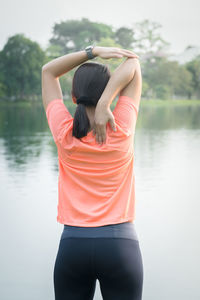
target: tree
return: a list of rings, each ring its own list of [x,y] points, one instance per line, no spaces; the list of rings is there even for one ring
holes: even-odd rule
[[[192,76],[191,83],[193,88],[193,92],[198,99],[200,96],[200,56],[199,54],[196,58],[189,62],[185,64],[186,69],[191,73],[191,78]]]
[[[60,55],[67,54],[71,52],[78,51],[85,48],[89,44],[97,43],[103,38],[114,38],[115,35],[112,26],[103,23],[91,22],[87,18],[83,18],[80,20],[70,20],[63,22],[59,24],[55,24],[53,28],[53,37],[49,40],[50,45],[56,45],[60,47],[61,51]]]
[[[134,33],[132,29],[125,27],[120,27],[120,28],[116,30],[115,35],[115,39],[116,43],[120,44],[123,48],[127,49],[131,49],[132,47],[133,42],[135,42],[134,35]]]
[[[16,34],[8,39],[8,40],[2,51],[0,53],[0,71],[2,83],[6,89],[6,93],[7,97],[24,99],[31,95],[37,95],[41,94],[41,69],[42,65],[46,63],[46,57],[44,52],[36,42],[34,42],[27,38],[22,34]]]
[[[134,41],[133,45],[134,51],[135,51],[141,54],[152,53],[154,53],[167,50],[170,44],[163,39],[158,31],[162,26],[162,25],[156,22],[153,22],[147,19],[143,20],[145,21],[134,23],[134,29],[133,27],[134,37]]]
[[[192,83],[193,85],[192,78],[192,74],[188,71],[186,67],[182,65],[179,65],[176,76],[176,82],[174,86],[174,94],[180,96],[188,97],[190,100],[193,93],[193,88]]]
[[[170,99],[171,95],[171,91],[169,87],[169,86],[163,84],[161,85],[162,84],[159,84],[155,85],[154,89],[155,93],[155,97],[159,99]]]
[[[182,66],[181,67],[177,61],[169,61],[163,57],[155,57],[153,61],[148,61],[145,63],[143,75],[144,80],[145,80],[154,92],[155,97],[165,99],[171,97],[175,95],[180,96],[185,96],[185,95],[189,96],[191,92],[191,77],[188,70]]]

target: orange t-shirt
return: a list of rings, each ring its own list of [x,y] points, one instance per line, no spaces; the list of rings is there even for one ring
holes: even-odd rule
[[[106,124],[106,143],[101,145],[96,142],[96,138],[91,130],[85,137],[78,139],[72,136],[73,122],[73,118],[64,103],[62,99],[55,99],[50,102],[46,109],[47,120],[55,142],[57,146],[59,170],[58,187],[57,221],[62,224],[85,227],[94,227],[131,221],[135,220],[135,185],[134,162],[134,138],[136,122],[139,108],[133,102],[132,98],[125,96],[120,96],[113,111],[117,132],[113,131],[109,123]]]

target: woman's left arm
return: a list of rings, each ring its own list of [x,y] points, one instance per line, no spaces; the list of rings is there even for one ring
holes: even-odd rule
[[[55,99],[62,99],[63,97],[61,88],[59,80],[59,77],[66,73],[75,67],[83,63],[89,59],[85,50],[81,50],[81,51],[76,52],[65,55],[52,60],[46,64],[42,67],[42,95],[43,103],[45,110],[50,102]]]

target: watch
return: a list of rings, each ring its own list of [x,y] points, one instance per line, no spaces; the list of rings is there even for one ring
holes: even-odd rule
[[[95,57],[92,52],[92,49],[95,47],[92,45],[90,45],[86,47],[85,50],[87,54],[88,58],[88,59],[92,59],[95,58]]]

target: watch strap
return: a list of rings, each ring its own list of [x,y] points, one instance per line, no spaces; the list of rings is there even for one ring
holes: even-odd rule
[[[95,57],[92,52],[92,49],[95,47],[92,45],[88,46],[85,48],[85,50],[89,59],[91,59],[95,58]]]

